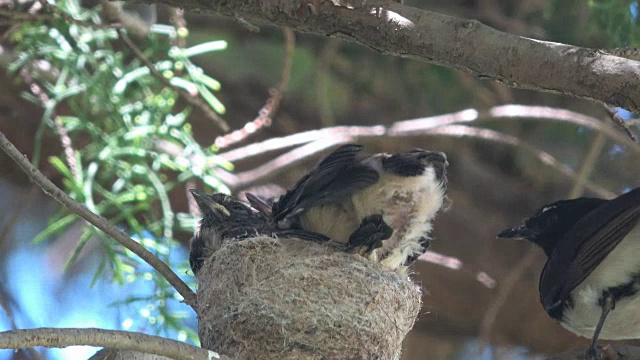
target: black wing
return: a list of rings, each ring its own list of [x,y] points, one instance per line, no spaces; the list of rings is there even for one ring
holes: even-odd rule
[[[273,202],[267,199],[267,200],[261,198],[249,192],[245,192],[245,196],[252,207],[268,217],[272,217],[272,210]]]
[[[553,311],[560,302],[566,299],[571,291],[582,282],[640,221],[640,187],[605,203],[590,212],[577,222],[560,241],[548,260],[542,273],[539,287],[542,304],[547,311]]]
[[[379,175],[375,169],[361,160],[358,156],[362,149],[362,145],[348,144],[338,148],[319,163],[316,167],[303,177],[273,205],[273,217],[276,224],[283,228],[290,228],[300,214],[312,207],[324,204],[341,202],[355,192],[364,188],[378,181]]]
[[[205,243],[203,239],[198,235],[193,236],[190,242],[190,247],[189,264],[195,276],[198,273],[203,264],[204,260],[204,247]]]

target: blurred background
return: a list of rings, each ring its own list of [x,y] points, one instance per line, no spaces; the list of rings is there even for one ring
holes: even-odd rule
[[[352,43],[214,16],[185,13],[163,6],[133,6],[122,9],[112,3],[61,1],[54,3],[1,0],[0,9],[0,119],[0,130],[52,181],[143,243],[195,288],[187,263],[188,243],[197,217],[186,195],[187,187],[239,193],[250,188],[264,195],[276,195],[279,187],[289,187],[340,139],[363,143],[369,152],[398,151],[418,147],[446,152],[449,159],[449,193],[453,206],[436,219],[430,255],[416,265],[414,279],[424,287],[423,312],[405,342],[403,359],[533,359],[588,344],[549,319],[538,301],[537,283],[546,256],[529,243],[495,239],[495,235],[546,204],[559,199],[583,196],[612,197],[640,184],[640,144],[631,142],[601,105],[569,97],[514,89],[436,65],[383,55]],[[142,331],[197,343],[195,315],[148,266],[45,196],[5,154],[0,157],[0,330],[40,327],[96,327]],[[404,0],[407,5],[459,17],[477,19],[506,33],[591,48],[638,47],[638,2],[621,0],[478,0],[438,1]],[[88,359],[97,349],[74,347],[60,350],[0,351],[0,359]],[[390,126],[405,119],[422,128],[394,137],[373,136],[375,125]],[[616,108],[634,132],[639,132],[637,116]],[[107,27],[108,21],[125,23],[129,37]],[[217,120],[220,116],[236,132],[224,138]],[[144,59],[154,65],[159,74],[150,73]],[[304,132],[334,127],[320,134]],[[171,88],[156,75],[171,80]],[[186,98],[199,98],[197,105]]]

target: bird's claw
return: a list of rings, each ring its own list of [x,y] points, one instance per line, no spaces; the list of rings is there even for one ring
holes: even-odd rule
[[[367,254],[376,249],[382,247],[382,241],[387,239],[392,235],[393,231],[391,227],[387,224],[384,221],[381,214],[374,214],[364,218],[361,223],[359,228],[352,233],[348,241],[347,250],[358,249],[358,253],[362,255]]]

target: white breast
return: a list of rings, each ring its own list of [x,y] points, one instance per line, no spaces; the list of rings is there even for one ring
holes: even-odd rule
[[[383,247],[374,251],[371,255],[371,260],[380,262],[393,270],[400,269],[409,257],[422,252],[424,246],[418,242],[423,237],[428,237],[432,227],[431,223],[439,209],[442,207],[445,195],[445,189],[441,182],[437,179],[433,168],[427,168],[423,175],[411,177],[403,177],[387,173],[381,174],[380,181],[353,196],[353,205],[359,218],[374,213],[382,213],[384,221],[395,230],[390,239],[384,241]]]
[[[640,274],[640,226],[638,226],[624,238],[618,245],[580,285],[574,289],[574,309],[569,308],[564,311],[563,326],[574,333],[581,336],[591,338],[600,317],[601,309],[598,303],[603,289],[614,286],[622,285],[631,281],[633,276]],[[640,292],[632,296],[623,298],[616,302],[615,307],[607,317],[600,338],[606,340],[612,340],[635,339],[640,338]]]

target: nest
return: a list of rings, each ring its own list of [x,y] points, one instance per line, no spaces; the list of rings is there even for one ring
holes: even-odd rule
[[[402,341],[415,322],[421,303],[421,292],[417,284],[359,256],[345,253],[324,245],[303,241],[261,237],[240,242],[228,243],[206,260],[198,275],[199,286],[197,294],[198,302],[199,336],[203,347],[239,359],[400,359]]]

